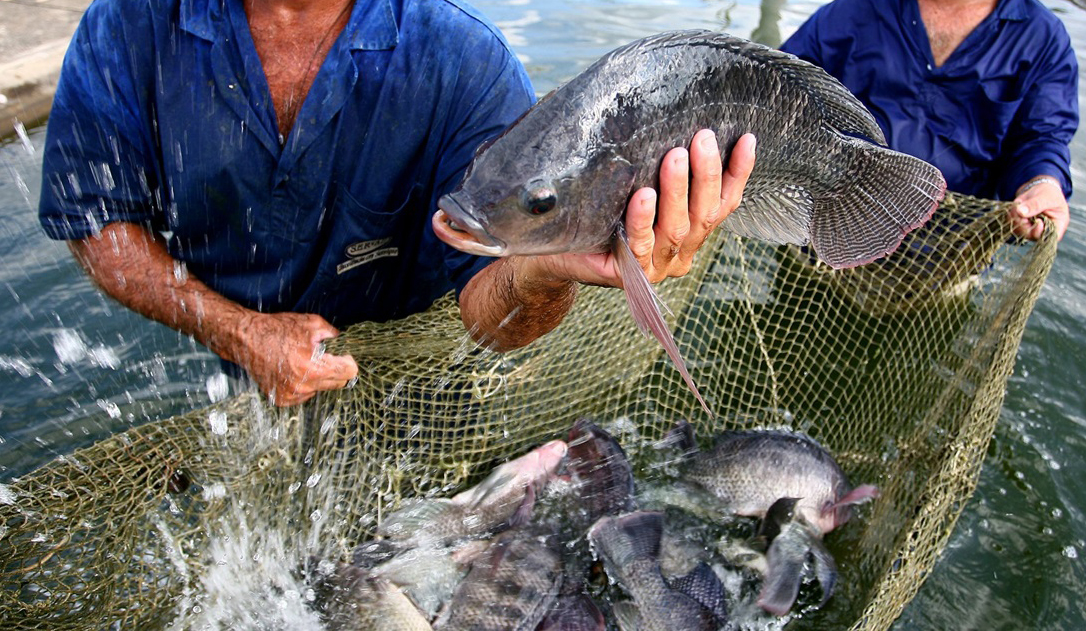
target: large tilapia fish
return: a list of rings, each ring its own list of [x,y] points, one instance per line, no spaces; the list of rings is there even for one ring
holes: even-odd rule
[[[857,99],[825,71],[787,54],[719,32],[679,31],[656,35],[619,48],[543,99],[505,133],[479,151],[458,190],[442,198],[432,224],[439,238],[468,253],[492,256],[614,252],[631,310],[642,331],[657,336],[704,407],[705,403],[685,367],[648,282],[629,249],[622,219],[630,194],[640,187],[656,185],[660,160],[672,147],[687,146],[695,132],[704,127],[714,130],[725,155],[744,132],[758,136],[758,157],[740,206],[721,226],[732,233],[777,243],[811,244],[818,257],[836,269],[859,265],[893,252],[905,234],[924,223],[932,214],[946,187],[940,171],[920,160],[887,149],[875,120]]]

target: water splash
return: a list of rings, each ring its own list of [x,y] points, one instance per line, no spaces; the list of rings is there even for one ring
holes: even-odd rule
[[[36,152],[36,148],[32,144],[26,129],[23,123],[15,118],[13,127],[22,145],[25,152],[30,156],[34,156]]]

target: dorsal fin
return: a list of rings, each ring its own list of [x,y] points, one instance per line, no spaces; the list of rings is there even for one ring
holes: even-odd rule
[[[759,44],[719,33],[716,38],[726,42],[726,48],[737,54],[768,65],[806,87],[815,104],[828,124],[839,131],[851,135],[858,135],[882,145],[886,144],[884,134],[872,115],[859,99],[834,77],[821,68],[788,53]]]
[[[826,122],[835,129],[849,135],[857,135],[882,145],[886,144],[884,134],[867,108],[840,82],[821,68],[785,52],[727,34],[705,30],[687,30],[666,32],[635,42],[614,51],[600,61],[605,64],[605,59],[627,53],[632,48],[649,50],[674,46],[699,45],[718,47],[787,76],[789,80],[803,85]]]

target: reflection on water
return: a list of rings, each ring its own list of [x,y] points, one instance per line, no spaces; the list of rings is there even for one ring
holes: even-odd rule
[[[1086,391],[1081,387],[1086,361],[1086,335],[1081,322],[1086,303],[1086,215],[1079,195],[1072,199],[1072,224],[1060,248],[1060,255],[1026,331],[1000,423],[976,494],[969,504],[941,562],[897,625],[901,629],[1086,628],[1081,594],[1086,592],[1086,571],[1078,557],[1086,551],[1086,489],[1079,483],[1086,475]],[[35,213],[43,132],[37,128],[0,146],[0,376],[0,482],[111,433],[153,419],[206,404],[221,388],[216,358],[191,340],[140,318],[95,293],[64,247],[43,237]],[[773,44],[788,36],[822,1],[747,0],[485,0],[475,3],[500,25],[528,69],[538,92],[547,92],[614,47],[655,32],[680,28],[720,29]],[[1086,68],[1086,16],[1080,0],[1045,0],[1063,19],[1076,45],[1081,67]],[[1080,132],[1073,144],[1073,176],[1079,187],[1086,186],[1086,139]]]

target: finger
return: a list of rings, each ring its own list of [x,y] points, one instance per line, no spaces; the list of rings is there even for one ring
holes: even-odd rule
[[[1070,218],[1068,210],[1052,216],[1054,228],[1057,232],[1057,241],[1062,240],[1063,237],[1069,225]]]
[[[357,364],[352,356],[348,355],[325,355],[322,359],[328,369],[325,375],[338,381],[349,381],[357,376],[359,371]]]
[[[672,261],[678,255],[690,229],[689,207],[688,203],[690,175],[689,160],[689,152],[684,148],[674,148],[666,154],[660,169],[660,195],[658,204],[652,265],[656,275],[650,274],[649,279],[654,282],[661,279]]]
[[[1012,233],[1018,237],[1031,240],[1038,240],[1044,228],[1043,222],[1038,219],[1018,217],[1012,217]]]
[[[689,197],[689,233],[677,256],[688,270],[696,251],[722,219],[720,211],[721,207],[721,185],[723,172],[721,157],[715,134],[710,130],[701,130],[695,136],[691,146],[690,156],[692,179]]]
[[[656,191],[650,188],[642,188],[634,193],[628,206],[626,218],[626,227],[630,248],[640,265],[648,274],[651,269],[652,255],[655,240],[653,225],[656,214],[656,204],[657,196]]]
[[[1035,200],[1017,199],[1015,206],[1015,214],[1021,218],[1032,218],[1041,214],[1044,210],[1044,206],[1040,204]]]
[[[721,215],[718,219],[722,221],[738,206],[742,199],[743,191],[754,167],[755,161],[756,139],[753,134],[747,133],[740,137],[733,148],[730,155],[727,168],[722,178],[721,207]]]

